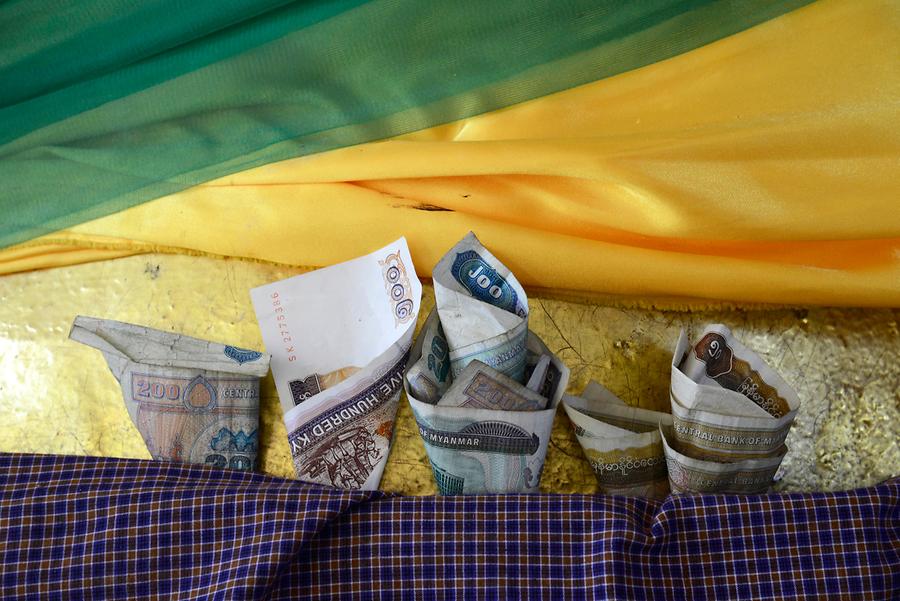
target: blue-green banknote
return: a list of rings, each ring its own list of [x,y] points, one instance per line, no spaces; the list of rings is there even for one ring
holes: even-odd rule
[[[455,379],[435,404],[419,400],[413,391],[408,372],[405,381],[407,394],[441,494],[465,494],[523,492],[537,492],[539,485],[556,408],[568,382],[569,369],[530,331],[526,340],[523,376],[531,376],[542,363],[542,373],[538,373],[540,382],[529,388],[481,362],[471,362]],[[427,335],[421,334],[411,352],[410,363],[414,365],[427,349],[422,349]]]
[[[483,246],[471,231],[439,261],[432,273],[434,283],[436,308],[448,349],[451,377],[460,374],[471,361],[478,360],[521,383],[525,383],[526,340],[528,328],[528,301],[524,290],[510,270]]]

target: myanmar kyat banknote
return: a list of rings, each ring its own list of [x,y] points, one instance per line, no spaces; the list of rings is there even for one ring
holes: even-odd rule
[[[407,374],[408,386],[413,396],[423,402],[430,404],[436,404],[444,394],[452,382],[450,370],[449,347],[436,309],[432,309],[425,321],[417,343],[421,350],[420,358],[410,365]]]
[[[534,492],[538,490],[556,408],[568,381],[569,369],[530,331],[526,340],[526,356],[524,376],[531,375],[544,356],[551,357],[537,392],[478,361],[472,361],[455,379],[436,404],[418,400],[407,378],[407,394],[441,495],[520,492]],[[413,364],[423,352],[424,335],[420,335],[409,359]]]
[[[564,395],[563,406],[572,423],[577,438],[589,463],[594,471],[602,491],[608,494],[662,498],[669,492],[665,455],[659,430],[660,426],[671,426],[673,420],[669,414],[629,406],[599,383],[591,381],[579,397]]]
[[[372,490],[378,487],[388,455],[404,372],[420,306],[422,288],[415,271],[404,237],[370,254],[339,264],[253,289],[251,296],[267,350],[272,354],[272,370],[283,410],[290,450],[298,479],[342,488]]]
[[[772,484],[776,472],[788,449],[784,446],[769,456],[725,462],[700,459],[686,455],[678,450],[672,436],[672,428],[662,427],[660,429],[666,460],[671,492],[678,494],[687,493],[728,493],[755,494],[767,492]]]
[[[470,361],[478,360],[519,382],[524,383],[526,337],[528,328],[528,302],[524,290],[510,270],[504,265],[481,244],[471,231],[439,261],[432,273],[435,292],[435,303],[443,333],[449,349],[449,369],[452,376],[459,375]]]
[[[259,379],[268,372],[269,356],[258,352],[117,321],[77,316],[69,335],[71,339],[100,350],[121,387],[128,412],[154,459],[197,463],[243,470],[255,469],[258,445]]]
[[[664,441],[672,491],[757,493],[767,490],[787,450],[785,440],[801,403],[794,390],[755,353],[740,343],[724,325],[714,324],[705,329],[694,346],[690,346],[686,333],[681,332],[672,360],[670,394],[673,424]]]
[[[673,435],[683,453],[696,457],[717,460],[734,460],[768,456],[779,451],[785,440],[800,404],[799,399],[793,389],[755,353],[739,342],[725,325],[713,324],[704,329],[695,345],[691,347],[685,332],[681,333],[673,355],[670,392],[673,417]]]

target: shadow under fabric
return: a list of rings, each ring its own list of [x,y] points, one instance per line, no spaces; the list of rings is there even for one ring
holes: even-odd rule
[[[401,2],[272,6],[265,14],[236,3],[215,19],[198,13],[193,27],[168,23],[153,46],[135,41],[123,56],[100,56],[85,80],[56,79],[4,87],[0,121],[0,177],[5,184],[1,243],[20,243],[0,251],[0,274],[155,251],[197,253],[308,266],[327,265],[365,252],[391,236],[406,234],[416,261],[427,266],[469,228],[498,250],[526,285],[577,291],[737,301],[890,306],[900,304],[900,217],[896,208],[900,79],[889,58],[900,50],[900,9],[890,1],[847,3],[825,0],[798,8],[804,2],[761,4],[749,15],[727,3],[649,4],[623,12],[604,5],[494,9],[474,22]],[[83,56],[62,53],[84,41],[52,38],[47,54],[11,56],[0,71],[0,82],[63,56],[71,74],[88,72]],[[78,93],[110,77],[135,82],[139,75],[159,82],[116,99],[94,93],[92,107]],[[338,44],[361,20],[375,29],[360,45]],[[276,161],[400,134],[391,140]],[[201,49],[217,60],[191,70]],[[184,98],[171,93],[188,80],[195,84]],[[433,66],[397,73],[397,64]],[[306,28],[286,33],[288,17]],[[68,185],[50,175],[63,165]],[[342,71],[345,59],[359,67],[354,73]],[[170,150],[172,137],[192,142]],[[148,112],[130,110],[139,99]],[[301,54],[285,56],[283,43]],[[289,56],[315,57],[289,64]],[[396,70],[378,70],[378,59]]]

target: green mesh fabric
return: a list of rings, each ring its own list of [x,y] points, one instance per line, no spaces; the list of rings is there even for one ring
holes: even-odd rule
[[[293,2],[281,0],[186,2],[175,0],[84,0],[62,3],[51,0],[11,0],[0,6],[0,248],[104,215],[230,173],[279,160],[388,137],[489,111],[653,63],[727,36],[806,4],[809,0],[773,0],[768,2],[533,0],[431,2],[415,0]]]

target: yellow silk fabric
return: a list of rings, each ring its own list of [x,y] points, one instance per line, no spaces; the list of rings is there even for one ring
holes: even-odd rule
[[[0,274],[155,251],[242,257],[299,266],[324,266],[362,254],[402,234],[408,238],[418,271],[426,275],[441,255],[471,228],[527,285],[560,290],[662,297],[684,297],[747,302],[900,306],[900,119],[900,6],[897,2],[824,0],[730,37],[654,65],[502,110],[394,139],[291,160],[240,173],[1,251]]]

